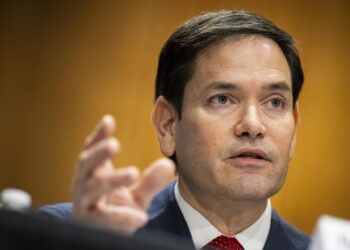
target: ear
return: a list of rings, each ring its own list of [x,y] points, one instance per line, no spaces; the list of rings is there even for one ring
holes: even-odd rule
[[[297,131],[301,121],[299,106],[298,102],[296,102],[295,105],[293,112],[294,122],[295,127],[292,140],[291,147],[290,151],[289,160],[291,160],[295,150],[296,143]]]
[[[152,116],[152,122],[157,132],[158,139],[160,146],[161,152],[167,157],[172,156],[175,152],[175,122],[177,118],[177,113],[172,104],[171,104],[162,96],[157,98],[154,106]]]

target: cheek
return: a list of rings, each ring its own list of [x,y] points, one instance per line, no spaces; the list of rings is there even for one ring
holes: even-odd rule
[[[281,158],[284,160],[288,159],[289,162],[289,160],[292,149],[292,144],[294,136],[295,131],[295,127],[289,123],[288,123],[283,126],[279,126],[275,128],[274,132],[272,135],[273,139],[278,150]]]
[[[176,144],[177,152],[184,154],[191,158],[192,161],[200,161],[202,159],[207,161],[215,157],[219,154],[220,148],[219,148],[222,143],[221,133],[222,129],[217,125],[218,123],[204,118],[192,115],[191,117],[185,117],[177,129],[177,142]]]

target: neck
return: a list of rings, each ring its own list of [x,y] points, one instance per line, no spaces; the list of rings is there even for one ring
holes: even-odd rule
[[[229,198],[226,199],[222,197],[212,196],[205,194],[197,194],[186,186],[186,184],[179,179],[179,190],[184,199],[195,209],[200,213],[215,227],[224,235],[234,235],[244,230],[257,221],[264,211],[267,204],[267,200],[257,201],[242,201]]]

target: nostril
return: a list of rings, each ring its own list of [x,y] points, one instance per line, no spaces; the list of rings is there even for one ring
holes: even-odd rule
[[[245,131],[243,132],[242,133],[238,135],[238,137],[247,138],[251,138],[249,137],[254,138],[261,138],[263,137],[263,133],[258,133],[254,134],[256,133],[252,133]]]
[[[245,131],[241,133],[240,136],[243,137],[249,137],[250,136],[249,132]]]

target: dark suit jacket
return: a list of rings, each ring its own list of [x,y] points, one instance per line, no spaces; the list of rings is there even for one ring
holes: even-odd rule
[[[191,239],[190,231],[181,212],[174,195],[174,188],[175,182],[173,182],[157,195],[153,201],[148,212],[149,216],[149,221],[145,226],[135,233],[139,235],[150,231],[165,232],[189,239]],[[309,237],[296,229],[279,217],[275,210],[272,210],[271,225],[267,240],[263,250],[306,250],[310,241]],[[39,213],[46,216],[63,220],[69,220],[72,207],[71,203],[62,203],[57,205],[46,206],[39,209]]]

